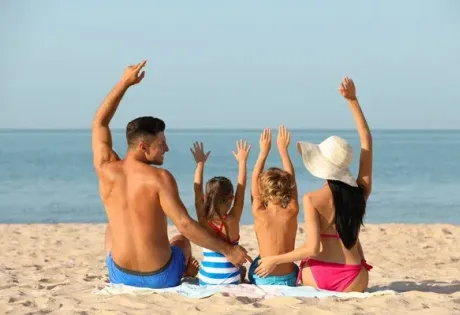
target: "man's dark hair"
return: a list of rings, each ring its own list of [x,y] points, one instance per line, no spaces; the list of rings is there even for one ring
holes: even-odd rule
[[[164,131],[166,127],[164,121],[158,118],[150,116],[146,116],[142,117],[139,117],[129,122],[126,128],[126,135],[128,147],[134,147],[139,140],[151,141],[157,134]]]

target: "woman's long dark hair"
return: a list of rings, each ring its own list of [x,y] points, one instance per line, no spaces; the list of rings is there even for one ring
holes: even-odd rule
[[[343,243],[347,249],[351,249],[357,242],[361,225],[363,225],[363,221],[365,214],[366,206],[366,202],[363,189],[359,187],[353,187],[340,181],[332,180],[327,180],[328,184],[332,192],[335,209],[335,223],[337,231]]]

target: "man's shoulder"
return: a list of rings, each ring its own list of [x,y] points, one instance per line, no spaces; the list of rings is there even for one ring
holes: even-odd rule
[[[117,173],[121,171],[122,164],[122,160],[117,160],[109,161],[97,166],[95,166],[95,170],[97,174],[100,178],[110,178],[114,177]]]
[[[171,172],[166,169],[162,168],[148,166],[149,170],[144,174],[150,179],[157,185],[161,185],[162,186],[175,183],[175,181],[174,177],[171,173]]]
[[[166,169],[157,167],[153,167],[149,166],[150,171],[150,175],[161,179],[165,178],[172,177],[172,176],[171,172]]]

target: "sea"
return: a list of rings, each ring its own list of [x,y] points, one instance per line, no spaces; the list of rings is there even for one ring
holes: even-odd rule
[[[106,223],[107,218],[98,193],[98,184],[92,163],[91,139],[90,130],[0,130],[0,223]],[[379,130],[373,131],[374,149],[373,190],[368,202],[365,223],[445,223],[460,224],[460,131],[399,131]],[[202,141],[211,154],[205,168],[205,180],[217,175],[229,177],[235,184],[237,177],[237,163],[232,153],[237,140],[244,139],[253,145],[248,164],[249,179],[259,150],[258,142],[260,130],[195,130],[167,130],[166,135],[170,150],[166,155],[163,167],[171,171],[178,183],[181,198],[191,216],[195,218],[193,191],[193,176],[195,164],[189,149],[195,141]],[[308,173],[295,149],[295,142],[300,140],[318,143],[333,134],[348,139],[354,151],[352,171],[356,177],[359,157],[359,139],[356,130],[292,130],[290,152],[295,168],[299,194],[317,189],[324,185],[324,180],[315,178]],[[127,147],[123,130],[113,130],[114,148],[121,158],[125,155]],[[249,189],[247,189],[242,224],[253,224],[253,219],[250,209]],[[275,140],[265,167],[281,166]],[[299,221],[303,222],[303,211],[300,211]]]

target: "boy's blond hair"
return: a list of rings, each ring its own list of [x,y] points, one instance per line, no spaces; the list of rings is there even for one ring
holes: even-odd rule
[[[260,191],[264,204],[270,203],[286,207],[289,202],[293,196],[293,191],[295,187],[295,183],[293,178],[290,174],[283,170],[278,168],[273,167],[268,169],[261,174],[259,178],[259,183]]]

